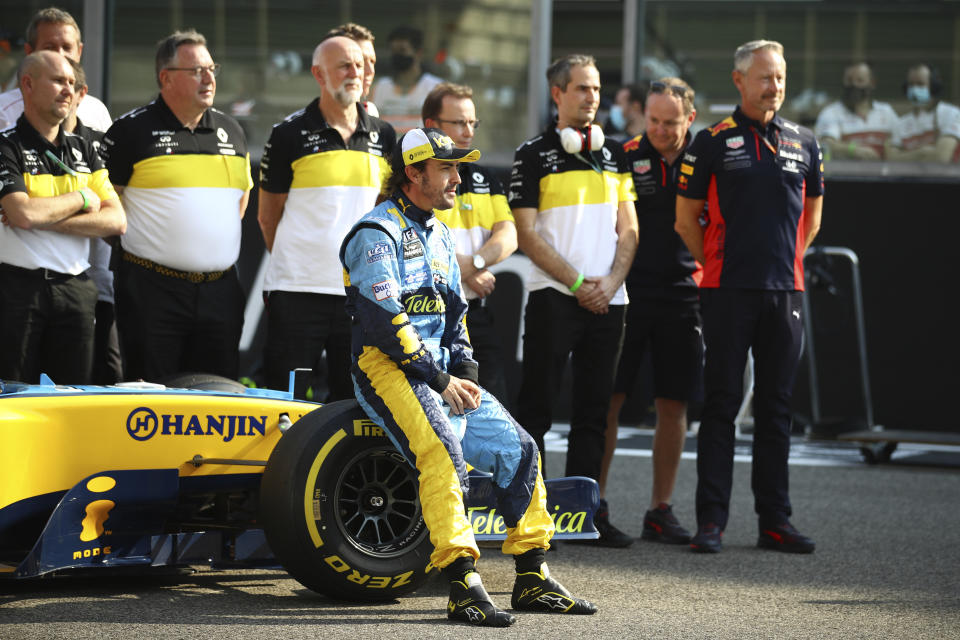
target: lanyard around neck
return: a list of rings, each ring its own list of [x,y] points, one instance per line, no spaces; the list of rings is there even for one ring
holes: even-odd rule
[[[45,155],[69,175],[74,177],[78,177],[80,175],[78,173],[67,165],[59,158],[48,149],[45,151]]]

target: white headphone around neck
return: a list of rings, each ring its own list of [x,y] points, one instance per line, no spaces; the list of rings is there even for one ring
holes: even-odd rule
[[[605,139],[602,129],[597,125],[593,124],[582,130],[569,127],[567,127],[560,131],[560,137],[561,145],[567,153],[575,154],[585,150],[590,151],[597,151],[601,149],[604,143]]]

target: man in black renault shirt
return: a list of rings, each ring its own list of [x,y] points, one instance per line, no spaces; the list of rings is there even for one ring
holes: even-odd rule
[[[820,227],[823,187],[820,149],[812,132],[777,115],[785,94],[786,65],[781,43],[759,39],[742,45],[735,53],[733,79],[743,99],[732,116],[699,133],[687,151],[678,180],[676,229],[696,259],[704,265],[701,298],[706,349],[705,400],[698,440],[697,533],[690,544],[695,552],[719,552],[728,514],[733,472],[735,417],[742,398],[742,378],[748,350],[752,349],[755,365],[753,465],[752,484],[759,523],[758,546],[788,552],[811,553],[816,544],[791,526],[787,463],[790,441],[790,398],[801,350],[802,327],[803,255]],[[708,208],[705,228],[700,222],[705,202]]]
[[[101,151],[111,178],[121,195],[130,222],[121,242],[123,251],[115,279],[117,321],[128,379],[160,380],[180,372],[202,372],[237,378],[245,296],[234,266],[240,251],[241,223],[252,182],[244,132],[234,119],[213,107],[219,65],[214,63],[203,35],[194,31],[176,32],[158,42],[155,66],[159,97],[119,118],[106,133]]]

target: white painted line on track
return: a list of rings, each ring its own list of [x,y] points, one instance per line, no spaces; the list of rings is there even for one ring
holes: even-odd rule
[[[837,443],[829,441],[820,442],[808,441],[801,437],[796,437],[792,440],[789,461],[789,465],[816,467],[845,467],[862,466],[864,462],[858,445]],[[618,431],[618,445],[614,455],[630,457],[652,458],[652,450],[647,446],[639,446],[629,441],[637,436],[653,437],[654,432],[653,428],[620,427]],[[893,460],[934,452],[942,452],[960,454],[960,446],[944,445],[930,445],[911,443],[900,443],[892,456]],[[547,452],[567,452],[569,424],[556,422],[546,435],[544,443]],[[748,434],[736,441],[734,458],[735,462],[749,462],[753,459],[750,452],[752,439]],[[685,460],[696,460],[696,452],[684,451],[681,457]],[[695,439],[695,435],[688,435],[688,439]]]

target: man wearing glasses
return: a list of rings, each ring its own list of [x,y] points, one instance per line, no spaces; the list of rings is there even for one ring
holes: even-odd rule
[[[705,267],[700,290],[706,357],[704,378],[705,400],[697,442],[697,533],[690,542],[694,552],[719,553],[728,516],[734,464],[735,418],[741,403],[748,350],[753,350],[755,386],[753,398],[754,422],[752,484],[759,527],[758,546],[784,552],[811,553],[816,543],[796,530],[789,521],[792,512],[788,489],[788,462],[791,426],[790,399],[801,352],[802,329],[803,255],[819,230],[823,198],[822,157],[812,131],[777,115],[785,96],[786,66],[781,43],[760,39],[741,45],[735,52],[732,78],[742,100],[731,116],[698,133],[681,162],[676,207],[676,229],[695,258]]]
[[[204,37],[195,31],[176,32],[159,42],[156,57],[156,78],[161,93],[152,102],[119,118],[107,132],[101,152],[128,214],[128,229],[121,241],[123,253],[115,276],[117,318],[128,379],[158,380],[183,371],[205,372],[234,378],[238,377],[239,343],[243,319],[244,296],[234,265],[239,255],[242,218],[252,186],[249,157],[243,132],[236,120],[213,108],[219,66],[213,62]]]
[[[608,468],[615,448],[619,416],[628,394],[634,388],[644,352],[649,350],[653,367],[656,422],[653,449],[653,477],[650,506],[644,517],[642,538],[674,544],[688,543],[691,535],[677,521],[670,504],[687,430],[687,404],[693,397],[698,385],[702,347],[697,285],[700,279],[700,268],[674,229],[677,180],[684,152],[690,141],[689,129],[696,116],[693,90],[680,78],[667,77],[651,83],[645,102],[645,132],[623,145],[638,197],[639,244],[625,284],[630,302],[627,310],[625,340],[608,412],[608,427],[601,490],[603,496]]]
[[[499,335],[495,331],[493,313],[485,303],[495,287],[495,278],[488,268],[508,257],[518,248],[515,223],[502,186],[490,170],[472,163],[459,166],[460,181],[454,208],[435,213],[454,233],[464,293],[468,301],[467,325],[475,358],[479,365],[479,383],[502,403],[509,404]],[[444,82],[430,91],[421,109],[424,126],[440,129],[453,140],[457,148],[466,149],[471,147],[478,121],[471,87]]]

